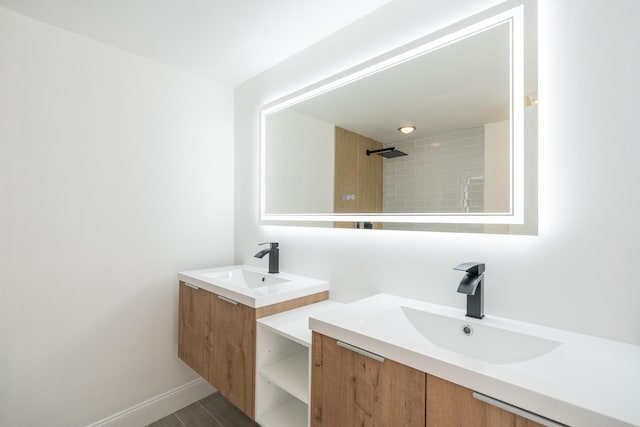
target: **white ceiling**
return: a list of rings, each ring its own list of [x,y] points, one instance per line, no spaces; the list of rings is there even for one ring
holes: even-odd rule
[[[384,5],[391,0],[108,0],[0,0],[0,6],[44,22],[183,69],[234,87]]]

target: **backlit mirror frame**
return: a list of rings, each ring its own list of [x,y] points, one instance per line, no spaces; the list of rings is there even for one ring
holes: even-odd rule
[[[510,2],[507,10],[496,11],[499,7],[479,14],[404,46],[365,64],[318,83],[263,107],[260,113],[260,194],[259,206],[260,220],[267,223],[276,224],[280,222],[303,222],[308,224],[316,222],[362,222],[407,223],[474,224],[524,224],[524,27],[524,5],[520,3],[515,6]],[[266,121],[269,115],[309,99],[394,66],[411,60],[505,23],[509,23],[510,33],[510,129],[511,147],[510,170],[510,208],[509,212],[467,213],[412,213],[400,214],[368,213],[346,214],[275,214],[266,212],[266,152],[267,148],[266,133]]]

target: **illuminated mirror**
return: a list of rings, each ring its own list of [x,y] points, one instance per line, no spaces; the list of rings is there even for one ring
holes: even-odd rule
[[[535,2],[526,1],[485,12],[351,70],[265,106],[261,113],[261,220],[268,222],[289,222],[338,227],[513,233],[531,233],[536,227],[537,68]],[[405,127],[415,128],[410,132],[400,130]]]

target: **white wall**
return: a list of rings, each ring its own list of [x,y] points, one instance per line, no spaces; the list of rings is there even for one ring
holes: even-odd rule
[[[335,126],[291,109],[286,109],[269,115],[265,131],[266,139],[269,143],[266,160],[266,201],[266,212],[271,214],[286,213],[333,213],[334,191]],[[291,158],[298,159],[292,163]],[[286,192],[280,190],[287,188]]]
[[[640,202],[636,191],[640,176],[640,146],[637,142],[637,104],[640,94],[640,51],[636,47],[640,32],[635,18],[640,15],[640,2],[633,0],[598,1],[568,0],[540,0],[539,15],[540,38],[539,65],[539,232],[537,236],[488,235],[264,226],[257,225],[258,110],[261,105],[416,37],[497,1],[431,2],[398,0],[235,89],[236,210],[235,249],[236,262],[264,263],[252,258],[257,242],[275,240],[281,243],[281,270],[330,279],[334,299],[347,301],[381,291],[410,296],[463,308],[466,300],[455,291],[460,275],[451,268],[463,261],[478,260],[487,262],[486,313],[623,340],[640,344],[640,288],[635,280],[640,232]]]
[[[233,262],[233,128],[233,91],[166,66],[0,9],[0,305],[0,426],[79,426],[91,423],[197,378],[177,357],[177,271]]]

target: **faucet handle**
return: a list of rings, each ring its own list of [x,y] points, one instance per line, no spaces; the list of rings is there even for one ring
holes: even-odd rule
[[[484,273],[485,269],[485,264],[476,262],[466,262],[468,263],[463,263],[453,268],[455,269],[453,270],[464,271],[469,274],[475,275],[479,275]]]
[[[279,245],[279,243],[277,242],[261,242],[263,243],[258,243],[258,245],[265,245],[269,244],[271,249],[277,249]]]

